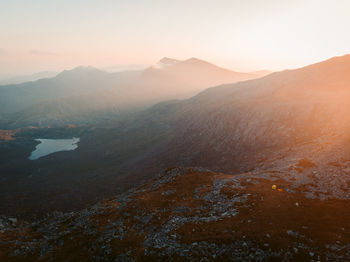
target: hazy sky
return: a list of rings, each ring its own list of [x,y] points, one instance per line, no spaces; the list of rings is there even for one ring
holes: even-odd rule
[[[152,64],[164,56],[182,59],[197,57],[234,70],[247,71],[263,69],[277,70],[302,66],[338,55],[350,53],[350,1],[346,0],[124,0],[0,0],[0,74],[14,73],[18,74],[35,72],[45,70],[60,70],[80,65],[93,65],[99,67],[122,64]]]

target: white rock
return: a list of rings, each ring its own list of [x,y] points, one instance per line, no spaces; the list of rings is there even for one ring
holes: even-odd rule
[[[10,218],[8,219],[11,223],[16,224],[18,222],[17,218]]]

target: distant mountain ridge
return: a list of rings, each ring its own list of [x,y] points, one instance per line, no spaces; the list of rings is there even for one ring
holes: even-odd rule
[[[329,60],[302,68],[273,73],[262,78],[211,87],[188,99],[163,102],[121,118],[114,118],[103,125],[93,125],[76,129],[81,139],[77,151],[55,154],[43,158],[34,163],[22,162],[13,164],[26,170],[20,173],[24,178],[16,180],[16,193],[11,194],[11,199],[7,199],[9,203],[17,203],[18,199],[26,203],[26,210],[52,208],[46,202],[46,193],[56,190],[57,194],[49,198],[56,206],[73,207],[69,199],[78,199],[73,206],[82,206],[92,200],[112,195],[117,191],[123,191],[153,177],[156,173],[173,166],[191,166],[204,168],[220,173],[234,174],[243,173],[249,176],[251,172],[259,171],[260,176],[280,174],[295,186],[310,187],[314,198],[323,199],[332,198],[349,199],[350,169],[350,114],[350,80],[348,72],[350,65],[349,55]],[[18,132],[16,139],[30,131],[31,137],[38,134],[47,136],[54,133],[55,129],[41,129]],[[37,198],[35,202],[24,192],[32,192],[35,186]],[[0,183],[0,191],[4,194],[11,189]],[[73,134],[75,128],[71,128],[64,134]],[[26,175],[29,169],[33,179],[29,180]],[[3,167],[15,168],[6,162]],[[317,166],[317,172],[313,169],[307,166]],[[15,139],[5,143],[16,143]]]
[[[258,70],[260,71],[256,71],[250,72],[251,74],[258,75],[262,77],[267,75],[273,73],[273,71],[267,70]]]
[[[211,86],[245,80],[258,77],[254,75],[235,72],[220,68],[207,62],[194,58],[183,61],[169,58],[162,58],[157,65],[163,64],[165,66],[151,67],[142,71],[130,71],[110,73],[90,66],[82,66],[61,72],[54,77],[15,85],[0,86],[0,128],[15,128],[29,125],[38,126],[47,125],[76,124],[89,122],[88,115],[111,110],[115,112],[127,111],[142,108],[166,100],[187,98]],[[53,113],[56,109],[57,113]],[[94,122],[99,118],[95,118]]]
[[[174,99],[174,98],[181,99],[188,98],[209,87],[220,85],[220,84],[231,83],[257,78],[257,75],[237,72],[222,68],[208,62],[196,58],[192,58],[182,61],[170,58],[164,58],[159,61],[166,65],[162,66],[154,66],[150,67],[144,71],[139,80],[140,84],[148,87],[153,92],[160,92],[166,88],[170,93],[168,94],[164,93],[161,100]]]
[[[297,146],[306,145],[303,149],[295,153],[301,158],[303,154],[318,162],[329,153],[331,158],[345,157],[346,151],[333,155],[334,150],[327,143],[338,149],[341,144],[348,145],[350,130],[350,79],[349,74],[350,56],[343,56],[295,70],[290,70],[274,73],[262,78],[210,88],[189,99],[154,106],[140,113],[131,119],[126,119],[112,128],[101,129],[97,136],[107,140],[114,145],[109,156],[116,171],[134,174],[133,167],[142,167],[144,177],[148,173],[153,173],[171,166],[198,166],[221,172],[244,172],[259,166],[259,160],[281,154],[289,155],[288,151]],[[86,148],[98,148],[102,141],[96,140],[96,144],[91,142]],[[322,154],[309,154],[318,150],[318,146],[325,149]],[[141,141],[151,141],[147,144],[142,143],[142,150],[138,151]],[[120,160],[120,155],[129,155],[127,159]],[[103,150],[108,150],[104,145]]]
[[[0,79],[0,85],[18,84],[30,81],[35,81],[44,78],[50,78],[55,76],[59,73],[52,71],[43,71],[41,72],[36,73],[29,75],[22,75],[7,77],[3,77],[3,79]]]
[[[164,68],[170,66],[172,66],[182,61],[176,59],[165,57],[163,58],[158,62],[157,62],[155,66],[160,68]]]

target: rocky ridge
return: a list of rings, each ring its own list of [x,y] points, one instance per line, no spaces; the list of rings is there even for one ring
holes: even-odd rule
[[[293,166],[295,170],[266,170],[262,167],[251,172],[239,174],[229,174],[215,173],[199,168],[171,168],[143,186],[131,190],[115,198],[106,200],[82,211],[65,213],[55,212],[40,220],[31,222],[18,221],[14,218],[1,218],[0,229],[1,248],[0,257],[2,261],[78,261],[133,261],[137,260],[200,261],[226,260],[235,261],[302,261],[346,261],[350,256],[350,197],[348,188],[344,188],[341,195],[335,183],[328,185],[329,194],[321,194],[316,189],[323,184],[308,184],[307,177],[323,170],[310,160],[301,159]],[[349,183],[350,179],[339,166],[332,166],[334,172],[339,172]],[[306,180],[297,180],[297,175]],[[272,189],[272,185],[276,185],[276,190]]]

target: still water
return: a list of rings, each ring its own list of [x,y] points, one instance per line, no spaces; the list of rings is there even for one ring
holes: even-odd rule
[[[68,151],[75,150],[78,146],[77,144],[80,140],[80,138],[73,138],[71,139],[36,139],[34,140],[41,142],[36,147],[29,157],[30,160],[35,160],[39,158],[56,152],[63,151]]]

